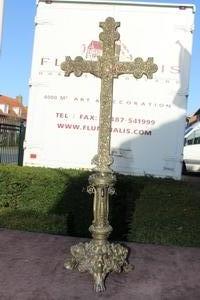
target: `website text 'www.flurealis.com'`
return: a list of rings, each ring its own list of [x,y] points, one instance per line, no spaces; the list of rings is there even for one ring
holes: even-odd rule
[[[97,131],[99,130],[99,126],[91,125],[84,125],[74,124],[58,123],[56,128],[63,129],[78,131]],[[152,135],[152,131],[151,130],[132,128],[133,129],[129,128],[117,127],[112,127],[111,132],[114,133],[125,134],[144,135],[150,136]]]

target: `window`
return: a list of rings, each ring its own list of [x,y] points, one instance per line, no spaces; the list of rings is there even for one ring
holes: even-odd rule
[[[199,128],[195,130],[186,138],[185,139],[185,145],[187,145],[200,144],[200,128]]]
[[[200,144],[200,137],[196,137],[194,140],[194,144]]]
[[[2,113],[8,114],[9,106],[10,105],[6,104],[2,103],[4,104],[0,104],[0,109],[4,112]]]

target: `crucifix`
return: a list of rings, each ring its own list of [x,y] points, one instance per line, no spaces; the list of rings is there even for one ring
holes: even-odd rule
[[[89,229],[93,238],[90,243],[81,243],[71,247],[72,258],[64,263],[67,269],[77,269],[81,272],[87,271],[94,276],[94,288],[96,292],[103,292],[105,289],[105,278],[108,273],[113,272],[129,271],[133,268],[127,261],[128,250],[122,245],[108,242],[108,237],[112,230],[108,220],[109,208],[109,195],[115,194],[114,186],[116,179],[110,166],[113,161],[110,151],[112,115],[113,89],[113,82],[119,75],[128,74],[132,74],[136,79],[140,79],[144,74],[149,79],[153,79],[153,75],[158,68],[151,57],[144,61],[141,57],[135,58],[133,62],[121,62],[115,54],[116,41],[121,37],[116,29],[120,26],[120,22],[115,22],[114,18],[108,17],[104,22],[100,22],[100,26],[104,31],[100,33],[99,37],[103,45],[103,49],[102,56],[96,61],[88,61],[79,56],[72,60],[68,55],[65,61],[61,65],[61,69],[65,72],[65,76],[69,76],[72,73],[79,77],[84,73],[89,73],[101,79],[100,108],[98,147],[98,151],[93,161],[96,166],[93,174],[89,176],[89,182],[88,193],[94,194],[93,207],[94,218],[92,224]]]

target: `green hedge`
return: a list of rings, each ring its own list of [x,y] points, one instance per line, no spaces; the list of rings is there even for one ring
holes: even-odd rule
[[[183,246],[200,246],[200,191],[199,184],[194,184],[183,182],[164,180],[150,180],[146,182],[145,186],[136,202],[136,207],[132,221],[130,225],[130,230],[127,238],[132,241],[151,243],[167,244]]]
[[[0,165],[0,227],[16,229],[61,234],[85,237],[89,237],[88,227],[92,224],[92,197],[86,191],[88,183],[89,172],[73,170],[37,168]],[[147,177],[138,177],[118,175],[116,187],[116,194],[110,198],[110,222],[114,229],[110,239],[163,244],[194,246],[200,246],[200,190],[198,185],[166,179],[158,179]]]

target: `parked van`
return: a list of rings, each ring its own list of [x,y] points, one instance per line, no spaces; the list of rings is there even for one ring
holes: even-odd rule
[[[200,121],[191,126],[187,129],[186,128],[183,156],[183,173],[184,171],[195,172],[200,172]]]

